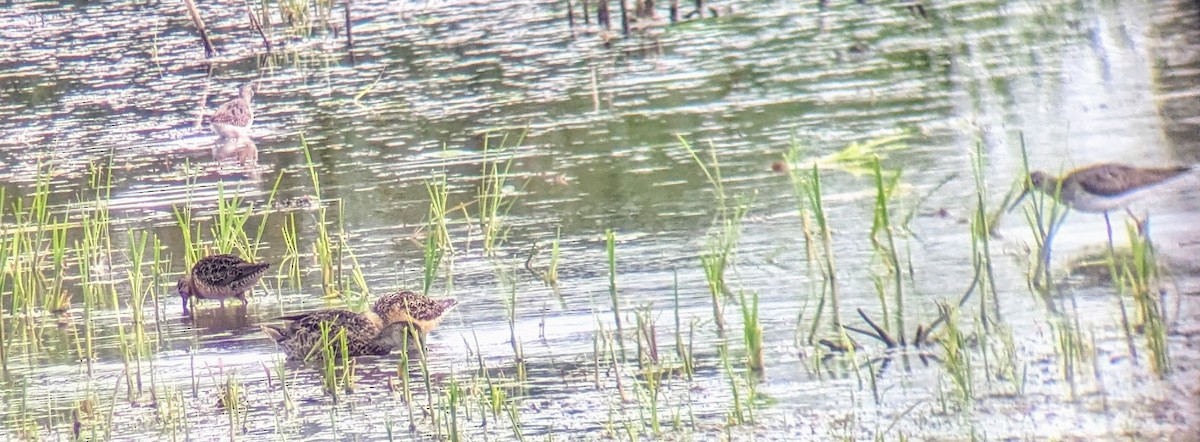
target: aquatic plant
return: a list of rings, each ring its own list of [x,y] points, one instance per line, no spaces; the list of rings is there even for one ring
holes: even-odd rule
[[[507,157],[502,166],[500,160],[493,157],[496,153],[491,151],[489,135],[484,135],[483,157],[480,183],[477,192],[478,218],[483,235],[483,243],[484,251],[487,256],[494,256],[498,242],[504,235],[504,229],[503,219],[507,214],[515,201],[506,195],[506,184],[513,161],[515,149],[521,146],[527,131],[524,131],[517,139],[510,150],[507,146],[508,135],[503,136],[499,147],[500,152],[507,152]]]

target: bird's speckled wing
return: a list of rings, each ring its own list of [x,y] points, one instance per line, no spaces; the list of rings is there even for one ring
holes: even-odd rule
[[[1073,172],[1072,177],[1077,179],[1082,189],[1091,194],[1112,197],[1169,180],[1191,170],[1187,167],[1157,168],[1139,168],[1118,164],[1102,164]]]
[[[426,296],[409,291],[403,291],[398,293],[385,295],[375,303],[374,310],[378,312],[388,312],[398,308],[405,311],[413,318],[420,321],[430,321],[438,319],[457,304],[456,299],[433,299]]]
[[[193,276],[203,283],[215,287],[227,287],[242,279],[251,277],[270,265],[266,263],[251,263],[231,254],[207,256],[196,263],[192,271]]]
[[[278,318],[292,321],[281,333],[284,339],[278,342],[290,358],[303,359],[311,356],[320,357],[319,349],[313,349],[323,344],[321,324],[328,324],[329,330],[327,336],[331,339],[337,339],[344,331],[349,356],[375,355],[389,354],[393,347],[377,340],[380,331],[378,326],[364,315],[345,310],[325,310],[306,314]]]
[[[211,121],[217,123],[229,124],[237,126],[245,127],[249,125],[252,118],[252,111],[249,104],[243,98],[238,98],[222,104],[214,114]]]
[[[287,328],[287,333],[292,334],[303,331],[311,331],[320,332],[320,324],[324,322],[329,323],[331,327],[339,327],[346,328],[351,331],[357,331],[374,336],[378,331],[376,325],[369,320],[364,315],[346,310],[323,310],[315,312],[299,315],[281,317],[277,319],[292,321]]]

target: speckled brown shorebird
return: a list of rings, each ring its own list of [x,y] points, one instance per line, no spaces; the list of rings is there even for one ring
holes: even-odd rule
[[[382,296],[369,311],[358,313],[340,309],[326,310],[278,318],[292,322],[285,327],[263,325],[260,329],[281,347],[289,359],[320,359],[324,343],[321,328],[321,323],[327,323],[330,328],[326,335],[331,340],[344,333],[346,337],[348,356],[385,355],[400,346],[405,334],[415,332],[421,345],[425,337],[458,302],[453,299],[435,300],[410,291],[402,291]],[[340,357],[340,349],[334,347],[336,355]]]
[[[378,300],[373,307],[374,311],[380,312],[385,324],[405,323],[417,332],[420,344],[424,345],[427,336],[443,319],[445,315],[457,305],[457,300],[450,298],[436,300],[414,292],[406,290],[385,295]]]
[[[257,87],[252,81],[240,86],[239,96],[225,103],[218,108],[211,119],[210,125],[213,131],[222,139],[227,139],[249,138],[249,129],[253,122],[253,116],[252,100]]]
[[[1108,224],[1108,211],[1127,207],[1131,202],[1152,192],[1161,185],[1183,176],[1192,170],[1192,167],[1182,166],[1159,168],[1141,168],[1121,164],[1105,163],[1076,169],[1059,178],[1041,170],[1030,173],[1026,190],[1011,207],[1016,206],[1030,191],[1037,190],[1056,198],[1060,202],[1075,210],[1093,213],[1103,213]],[[1142,222],[1130,213],[1141,228]]]
[[[225,298],[233,297],[242,301],[243,305],[247,303],[245,295],[259,280],[270,265],[269,263],[253,263],[231,254],[208,255],[200,260],[178,280],[177,291],[183,302],[183,316],[191,316],[189,302],[191,298],[220,300],[223,307]]]

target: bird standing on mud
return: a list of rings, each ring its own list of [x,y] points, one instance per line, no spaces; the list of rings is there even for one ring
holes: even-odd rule
[[[270,264],[249,262],[235,255],[229,254],[209,255],[201,259],[177,281],[177,291],[183,302],[183,316],[189,316],[193,313],[189,307],[189,302],[193,296],[198,299],[218,299],[224,306],[224,299],[231,297],[238,299],[245,305],[247,301],[245,295],[261,278]]]

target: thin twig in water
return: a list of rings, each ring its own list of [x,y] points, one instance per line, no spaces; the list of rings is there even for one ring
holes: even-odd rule
[[[247,12],[251,25],[257,32],[263,40],[269,54],[272,50],[272,44],[269,38],[265,33],[253,9],[247,0],[245,3]]]
[[[184,0],[190,16],[200,35],[203,44],[205,48],[205,53],[207,58],[212,58],[216,53],[215,49],[212,45],[208,37],[204,23],[193,0]]]
[[[353,49],[354,43],[352,33],[351,8],[352,0],[346,0],[345,5],[344,14],[345,12],[345,22],[347,45],[347,49]]]

